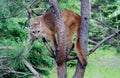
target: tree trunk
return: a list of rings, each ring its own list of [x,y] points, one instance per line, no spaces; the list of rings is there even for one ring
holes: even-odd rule
[[[79,60],[78,61],[78,62],[76,66],[76,70],[74,75],[73,78],[83,78],[84,76],[85,68],[83,68]]]
[[[87,55],[88,53],[87,47],[88,45],[88,32],[89,18],[89,0],[81,0],[81,24],[79,28],[80,28],[80,32],[79,39],[80,43],[79,41],[80,46],[83,50],[84,54]],[[81,61],[78,61],[75,74],[74,74],[73,78],[84,78],[84,76],[85,68],[83,68],[80,62]]]
[[[66,78],[67,77],[66,66],[66,42],[65,29],[64,22],[63,22],[61,14],[59,8],[58,10],[57,0],[49,0],[50,6],[51,6],[51,10],[53,14],[54,22],[55,20],[55,25],[57,32],[58,45],[56,51],[56,60],[57,66],[58,78]]]

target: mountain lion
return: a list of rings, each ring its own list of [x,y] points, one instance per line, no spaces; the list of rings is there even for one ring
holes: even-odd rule
[[[55,49],[57,45],[57,42],[55,36],[56,32],[57,32],[55,28],[54,20],[51,12],[49,12],[40,16],[36,16],[34,19],[30,24],[30,38],[33,40],[35,40],[39,38],[47,37],[51,40],[52,44],[54,47]],[[79,59],[84,67],[87,65],[87,61],[84,54],[82,49],[81,48],[79,44],[79,37],[80,31],[78,27],[80,26],[80,16],[74,12],[70,10],[61,10],[61,14],[65,25],[66,31],[67,47],[70,49],[72,46],[72,38],[75,32],[77,32],[76,42],[75,44],[75,48],[77,52],[77,55]]]

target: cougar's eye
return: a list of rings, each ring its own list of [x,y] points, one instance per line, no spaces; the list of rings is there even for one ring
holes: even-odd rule
[[[35,31],[32,32],[35,33]]]
[[[38,33],[40,32],[39,30]]]

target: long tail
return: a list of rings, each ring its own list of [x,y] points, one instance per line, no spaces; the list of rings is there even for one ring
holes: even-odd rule
[[[82,64],[83,67],[86,67],[87,63],[87,61],[83,51],[81,47],[80,46],[79,41],[79,37],[80,31],[78,27],[77,36],[76,43],[75,44],[75,48],[77,52],[77,55],[79,59]]]

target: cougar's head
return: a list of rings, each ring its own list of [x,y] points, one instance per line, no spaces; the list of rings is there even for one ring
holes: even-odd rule
[[[30,31],[30,35],[35,39],[42,38],[43,37],[42,32],[42,25],[41,24],[43,23],[39,22],[34,22],[30,23],[30,28],[29,26]]]

